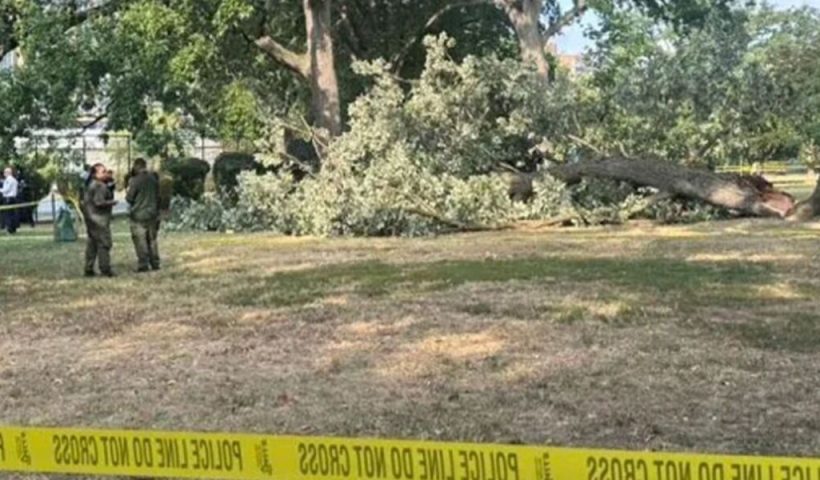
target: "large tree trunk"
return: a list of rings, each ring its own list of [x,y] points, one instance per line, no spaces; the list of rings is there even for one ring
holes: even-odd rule
[[[331,22],[331,0],[303,0],[303,11],[305,16],[307,43],[305,53],[297,53],[284,46],[263,31],[252,40],[250,36],[246,37],[275,61],[292,71],[309,84],[311,91],[311,121],[314,126],[327,130],[330,136],[338,136],[341,132],[341,119],[338,82],[335,67],[335,56],[332,36],[333,26]]]
[[[791,218],[797,221],[807,221],[820,216],[820,178],[811,197],[797,205]]]
[[[333,47],[333,25],[330,19],[330,0],[304,0],[305,19],[307,30],[307,44],[310,67],[309,75],[311,96],[311,115],[316,126],[326,129],[332,137],[342,133],[342,125],[341,110],[339,106],[339,85],[336,75],[336,68]]]
[[[569,183],[574,183],[585,177],[596,177],[624,181],[638,185],[653,187],[661,191],[684,197],[702,200],[711,204],[751,215],[785,217],[793,212],[795,205],[794,199],[788,194],[774,190],[768,182],[758,177],[748,178],[717,174],[704,169],[687,168],[659,160],[609,158],[601,161],[585,161],[569,164],[553,166],[548,171],[554,176]]]
[[[539,21],[543,0],[527,0],[513,1],[505,0],[502,4],[505,12],[515,30],[520,46],[522,58],[525,62],[535,65],[540,78],[545,82],[549,80],[550,66],[545,53],[546,40],[542,34]]]

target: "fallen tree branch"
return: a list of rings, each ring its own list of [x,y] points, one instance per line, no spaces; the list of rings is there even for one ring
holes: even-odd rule
[[[530,231],[551,228],[560,227],[571,224],[578,219],[578,215],[574,215],[566,214],[543,220],[530,220],[517,222],[511,226],[512,229]]]
[[[621,157],[609,157],[600,161],[586,161],[552,166],[547,169],[551,175],[569,184],[578,183],[583,177],[595,177],[628,182],[635,185],[652,187],[662,191],[688,198],[698,199],[714,205],[754,216],[786,218],[793,210],[796,205],[792,196],[786,193],[775,190],[769,183],[762,179],[744,179],[740,177],[728,177],[703,169],[685,167],[658,159],[628,159]]]
[[[606,154],[601,149],[592,144],[586,140],[576,136],[572,134],[568,134],[567,138],[578,145],[586,148],[590,150],[599,155],[603,156]]]
[[[638,214],[643,212],[647,209],[665,200],[668,200],[675,197],[675,195],[668,192],[658,192],[643,199],[634,207],[629,209],[626,218],[631,218]]]
[[[438,222],[464,232],[493,231],[507,230],[512,228],[512,225],[508,224],[497,226],[490,226],[479,224],[467,224],[454,219],[450,219],[428,210],[416,207],[401,208],[408,213],[432,219]]]

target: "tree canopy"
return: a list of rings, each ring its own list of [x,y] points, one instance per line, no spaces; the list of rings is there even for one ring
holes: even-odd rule
[[[79,0],[52,2],[33,0],[1,0],[0,54],[19,47],[27,64],[1,87],[11,92],[6,98],[10,121],[4,123],[4,140],[34,127],[71,125],[78,110],[96,108],[110,129],[138,131],[151,127],[150,117],[158,103],[165,112],[180,111],[198,130],[226,137],[252,137],[261,135],[260,120],[276,115],[301,114],[333,136],[341,132],[347,105],[368,86],[349,69],[355,59],[387,59],[396,75],[411,79],[418,76],[424,63],[423,36],[445,32],[456,41],[455,56],[496,54],[508,56],[520,54],[545,77],[549,68],[545,52],[546,41],[592,8],[607,16],[628,8],[677,25],[694,25],[702,21],[708,9],[722,7],[726,2],[685,2],[575,0],[569,9],[556,0],[422,0],[411,2],[399,0],[364,1],[360,0],[222,0],[206,2],[190,0]]]
[[[799,157],[808,163],[818,163],[820,88],[820,14],[811,8],[783,11],[733,0],[690,0],[670,2],[647,0],[334,0],[93,0],[82,1],[0,0],[0,52],[16,49],[24,60],[21,67],[0,74],[0,139],[5,152],[14,154],[14,140],[38,128],[77,127],[78,112],[86,115],[86,127],[104,120],[106,129],[131,131],[143,152],[166,159],[182,155],[182,147],[192,133],[219,139],[240,149],[262,149],[279,169],[283,157],[297,160],[301,178],[317,174],[316,158],[329,168],[324,181],[298,188],[324,191],[326,205],[345,205],[331,191],[339,171],[362,177],[343,179],[368,196],[379,182],[394,180],[378,168],[440,177],[428,191],[440,219],[451,191],[493,197],[483,203],[504,218],[517,218],[521,211],[498,198],[498,182],[473,179],[508,171],[534,173],[554,163],[574,162],[611,153],[698,168]],[[589,32],[595,43],[585,57],[592,73],[575,78],[564,72],[547,47],[551,38],[593,9],[602,22]],[[300,136],[311,146],[307,164],[279,145]],[[623,205],[633,193],[599,186],[612,204]],[[330,231],[335,218],[301,231]],[[755,205],[761,192],[754,189],[739,195]],[[277,177],[277,188],[295,190],[289,179]],[[355,220],[370,228],[377,217]],[[492,217],[482,210],[475,213],[482,222]],[[272,198],[250,192],[244,198]],[[603,200],[582,201],[597,208]],[[788,201],[774,210],[788,211]],[[372,198],[355,205],[374,205]],[[537,211],[556,211],[555,204]],[[379,157],[392,159],[382,166]]]

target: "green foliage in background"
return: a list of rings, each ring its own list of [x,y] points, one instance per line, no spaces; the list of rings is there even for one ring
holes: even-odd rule
[[[232,195],[238,185],[238,178],[241,173],[247,171],[252,171],[259,174],[264,173],[264,166],[257,162],[253,154],[238,152],[223,152],[214,160],[213,171],[214,180],[220,192],[226,195]]]
[[[211,169],[210,164],[200,158],[172,158],[163,162],[163,169],[169,173],[173,180],[173,194],[185,198],[199,200],[205,192],[205,184],[206,178]]]

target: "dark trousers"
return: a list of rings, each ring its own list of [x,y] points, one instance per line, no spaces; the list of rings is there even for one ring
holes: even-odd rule
[[[85,271],[89,273],[94,272],[95,261],[97,263],[102,274],[111,272],[110,253],[113,244],[110,226],[93,224],[89,221],[87,224],[87,240],[85,258]]]
[[[35,218],[36,206],[27,206],[29,207],[24,207],[18,210],[18,216],[17,220],[19,225],[27,224],[31,226],[32,228],[35,227]],[[26,203],[27,199],[22,197],[18,196],[18,203]]]
[[[160,260],[157,240],[159,227],[159,221],[152,221],[142,222],[131,220],[130,225],[131,234],[135,249],[138,261],[138,269],[145,270],[149,268],[160,269]]]
[[[19,226],[18,209],[12,209],[8,210],[2,210],[2,228],[7,230],[10,233],[15,233]],[[15,198],[3,198],[2,203],[4,207],[12,206],[16,204]]]

